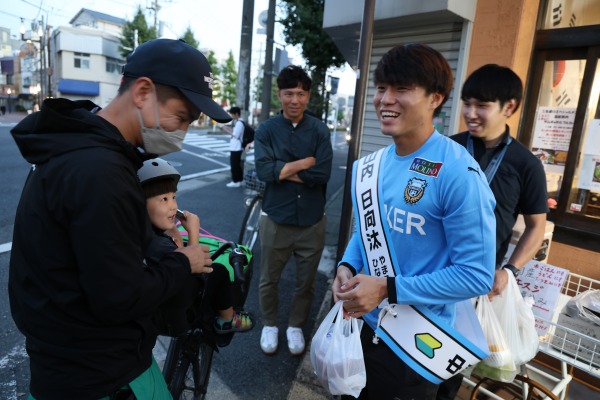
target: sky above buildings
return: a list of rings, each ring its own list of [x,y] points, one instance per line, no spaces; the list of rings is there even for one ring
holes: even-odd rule
[[[69,22],[81,9],[85,8],[129,20],[136,14],[139,5],[144,11],[149,24],[154,24],[154,12],[147,7],[153,7],[156,2],[159,6],[158,20],[163,22],[162,36],[169,38],[181,37],[189,25],[201,47],[214,51],[218,59],[224,60],[231,50],[237,63],[240,44],[240,31],[243,0],[60,0],[8,0],[0,10],[0,26],[9,28],[15,39],[20,36],[19,30],[22,17],[28,31],[32,21],[42,20],[54,28],[58,26],[69,26]],[[255,0],[254,13],[254,25],[252,63],[256,64],[264,58],[266,36],[256,32],[261,26],[258,20],[260,13],[268,9],[269,0]],[[354,93],[355,73],[348,67],[333,74],[341,77],[339,92],[350,96]],[[285,46],[292,63],[303,64],[300,51],[291,46]],[[275,34],[275,43],[282,43],[281,28],[276,25]]]

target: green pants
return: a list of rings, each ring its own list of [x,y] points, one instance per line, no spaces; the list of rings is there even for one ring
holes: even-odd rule
[[[168,392],[168,388],[156,361],[153,356],[151,366],[139,376],[123,388],[125,389],[130,387],[138,400],[172,400],[172,395]],[[98,400],[110,400],[109,396],[105,396]],[[35,398],[30,394],[27,400],[35,400]]]
[[[275,326],[277,321],[278,301],[278,285],[285,266],[293,254],[295,260],[295,288],[289,318],[289,327],[303,327],[307,320],[313,298],[316,274],[324,246],[326,219],[324,215],[322,220],[311,226],[302,227],[278,224],[268,217],[263,215],[260,220],[259,230],[261,251],[260,256],[260,269],[259,298],[262,323],[267,326]]]

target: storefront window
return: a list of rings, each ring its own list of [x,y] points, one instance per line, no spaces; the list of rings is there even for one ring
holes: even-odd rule
[[[558,201],[574,123],[576,109],[579,98],[582,77],[585,66],[585,60],[554,60],[545,63],[534,123],[532,146],[532,152],[542,161],[546,174],[549,199],[549,206],[552,208],[556,207]]]
[[[567,213],[580,214],[590,217],[600,218],[600,109],[598,104],[600,93],[600,63],[596,69],[582,134],[582,146],[578,154],[578,163],[568,201],[567,206]]]
[[[600,251],[600,62],[600,0],[542,0],[535,39],[530,74],[526,82],[526,93],[519,129],[518,139],[530,147],[532,151],[542,162],[546,173],[550,212],[547,218],[555,224],[554,234],[560,241],[593,251]]]
[[[596,0],[549,0],[543,29],[553,29],[580,26],[593,25],[597,24],[600,17],[600,1]]]

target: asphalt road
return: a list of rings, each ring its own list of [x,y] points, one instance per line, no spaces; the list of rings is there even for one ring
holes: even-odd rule
[[[236,335],[231,344],[215,354],[208,399],[286,399],[303,358],[291,356],[286,347],[285,332],[294,282],[294,267],[291,261],[283,275],[280,287],[280,312],[278,320],[280,331],[280,349],[274,356],[265,356],[260,349],[259,342],[262,326],[259,322],[252,331]],[[229,164],[228,137],[209,134],[205,131],[191,131],[186,138],[182,152],[166,156],[182,174],[178,195],[179,206],[200,215],[202,226],[214,235],[236,241],[244,214],[244,188],[229,189],[224,186],[229,180]],[[26,399],[28,392],[29,370],[23,337],[15,327],[10,314],[7,291],[8,268],[14,213],[29,166],[21,157],[9,133],[10,126],[0,123],[0,181],[4,183],[0,200],[0,400],[17,400]],[[332,178],[328,187],[328,197],[333,199],[343,185],[347,148],[340,133],[335,148]],[[313,331],[316,316],[329,285],[328,280],[332,273],[326,269],[318,273],[315,299],[311,311],[311,317],[304,330],[307,340]],[[255,274],[251,284],[246,309],[258,315],[257,278]],[[330,220],[328,230],[329,246],[337,237],[335,217]],[[256,268],[260,256],[257,251]]]

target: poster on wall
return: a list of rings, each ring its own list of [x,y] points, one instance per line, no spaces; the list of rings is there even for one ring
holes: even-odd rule
[[[587,132],[583,150],[583,154],[587,154],[600,156],[600,119],[595,119],[590,121]]]
[[[581,164],[578,176],[577,188],[584,189],[595,191],[595,192],[600,191],[600,119],[593,119],[589,124],[583,149],[583,154],[581,160]]]
[[[583,155],[581,163],[581,167],[579,172],[578,181],[578,188],[590,190],[596,192],[600,191],[600,155]]]
[[[556,107],[539,107],[536,114],[535,124],[532,147],[533,154],[541,160],[547,172],[562,173],[564,170],[574,122],[576,108]]]

